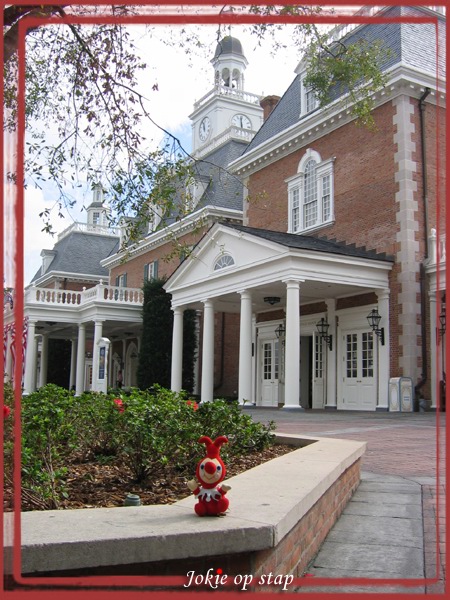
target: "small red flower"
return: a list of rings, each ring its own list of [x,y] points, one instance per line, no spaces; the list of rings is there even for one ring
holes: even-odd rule
[[[192,407],[194,411],[198,410],[199,406],[198,406],[197,402],[196,402],[192,400],[187,400],[187,405]]]
[[[3,417],[6,418],[10,415],[11,411],[10,407],[4,405],[3,410]]]
[[[125,409],[123,403],[123,401],[119,398],[117,398],[112,401],[116,404],[116,406],[117,410],[121,413],[123,413]]]

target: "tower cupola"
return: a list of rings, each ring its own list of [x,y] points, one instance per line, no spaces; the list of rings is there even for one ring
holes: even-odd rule
[[[88,230],[101,229],[108,226],[108,217],[110,214],[110,208],[104,205],[104,190],[100,183],[93,184],[93,199],[91,203],[87,208],[87,220]]]
[[[211,60],[215,73],[215,86],[221,86],[240,91],[244,90],[244,72],[248,63],[243,51],[241,42],[236,38],[231,36],[227,36],[218,42],[213,59]]]

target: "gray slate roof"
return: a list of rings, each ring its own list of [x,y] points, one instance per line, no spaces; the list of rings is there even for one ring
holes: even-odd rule
[[[436,78],[436,37],[434,24],[388,22],[390,23],[372,23],[359,28],[350,33],[344,39],[346,43],[354,43],[363,38],[370,42],[381,39],[389,53],[382,66],[384,71],[401,61],[407,65],[424,71]],[[244,152],[244,155],[279,133],[301,121],[305,116],[299,118],[300,112],[300,74],[298,74]],[[392,6],[383,13],[383,17],[422,17],[431,15],[429,11],[425,12],[419,7]],[[439,23],[439,32],[438,47],[440,56],[439,65],[439,74],[445,78],[445,22],[442,17],[438,17]],[[335,99],[344,92],[336,88],[331,96]]]
[[[77,231],[73,231],[60,240],[56,242],[53,250],[56,254],[46,273],[57,272],[93,276],[107,278],[110,272],[99,264],[101,260],[114,253],[118,246],[118,237],[90,234]],[[34,276],[31,281],[39,279],[42,275],[42,266]]]
[[[379,253],[374,250],[369,250],[364,247],[356,247],[355,244],[348,244],[334,240],[330,240],[323,238],[279,232],[268,230],[243,226],[236,224],[226,223],[227,227],[282,245],[289,248],[335,254],[359,258],[394,262],[394,258],[384,253]]]
[[[210,182],[198,205],[199,208],[210,205],[218,207],[242,210],[243,206],[243,185],[237,177],[231,174],[226,170],[229,163],[241,156],[247,144],[248,143],[231,140],[219,148],[197,162],[196,168],[199,175],[208,178]]]
[[[247,143],[234,140],[230,140],[223,145],[195,162],[193,166],[197,180],[207,183],[206,189],[194,210],[200,209],[208,206],[233,209],[243,211],[243,186],[238,177],[232,174],[227,170],[228,164],[242,155]],[[181,209],[177,208],[183,200],[179,197],[174,202],[175,208],[170,216],[163,219],[164,226],[169,225],[177,220],[177,216]]]

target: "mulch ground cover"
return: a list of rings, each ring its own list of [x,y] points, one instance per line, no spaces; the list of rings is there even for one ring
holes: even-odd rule
[[[117,457],[105,457],[100,461],[98,460],[69,464],[67,486],[68,498],[62,500],[59,509],[74,509],[100,507],[115,507],[122,506],[128,493],[138,494],[143,505],[164,504],[171,504],[191,494],[186,482],[193,478],[196,474],[181,475],[166,468],[155,474],[143,483],[135,483],[131,473]],[[249,453],[241,457],[227,461],[227,478],[231,477],[295,449],[294,447],[281,444],[277,444],[261,452]],[[49,508],[30,490],[22,487],[22,511],[45,510]],[[5,474],[4,499],[4,512],[13,510],[13,488],[10,478]]]

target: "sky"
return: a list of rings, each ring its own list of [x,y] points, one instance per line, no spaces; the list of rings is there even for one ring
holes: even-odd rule
[[[201,35],[203,47],[190,56],[176,43],[169,46],[158,40],[158,36],[177,35],[176,27],[172,27],[169,32],[161,28],[156,35],[149,37],[142,26],[135,26],[133,32],[135,41],[148,67],[141,75],[138,87],[140,93],[149,98],[152,119],[179,138],[186,149],[190,150],[191,124],[189,119],[194,103],[213,88],[213,68],[210,62],[217,44],[217,26],[196,26]],[[279,51],[274,55],[271,43],[267,43],[262,47],[258,47],[256,38],[240,26],[224,26],[221,37],[230,33],[241,41],[248,64],[245,74],[245,91],[260,95],[282,95],[295,77],[295,70],[301,58],[300,50],[292,43],[289,27],[285,25],[281,34],[290,46],[287,51]],[[56,235],[52,236],[43,231],[43,222],[39,214],[47,208],[52,210],[57,197],[49,184],[41,190],[29,185],[25,191],[24,249],[25,285],[28,284],[42,263],[40,253],[42,249],[51,249],[57,240]],[[86,213],[82,209],[90,204],[92,193],[85,184],[79,190],[75,207],[63,210],[64,218],[58,218],[56,210],[51,223],[55,232],[59,233],[76,221],[86,222]],[[14,232],[8,230],[5,240],[5,265],[6,285],[14,287],[14,269],[11,248]],[[160,140],[160,132],[156,129],[152,132],[156,143]],[[158,87],[157,93],[152,89],[155,83]]]
[[[177,46],[170,47],[155,39],[150,40],[143,34],[143,30],[136,29],[136,37],[137,43],[149,67],[140,76],[139,91],[149,98],[152,117],[157,123],[181,139],[186,149],[190,149],[191,123],[189,119],[194,103],[213,88],[213,68],[210,62],[216,47],[216,27],[202,26],[202,37],[206,47],[195,56],[188,57],[184,51]],[[238,27],[233,27],[230,33],[241,41],[248,64],[245,74],[245,91],[261,95],[282,95],[295,77],[295,70],[300,58],[297,48],[281,55],[271,56],[268,47],[263,49],[256,47],[256,39]],[[41,264],[40,250],[52,248],[56,241],[56,237],[42,231],[43,223],[39,215],[43,210],[54,206],[55,197],[50,188],[41,190],[29,185],[25,192],[25,214],[24,231],[25,237],[24,260],[25,272],[24,279],[27,286]],[[54,232],[59,233],[76,221],[86,222],[86,213],[81,209],[91,202],[91,191],[81,188],[75,208],[63,210],[64,218],[60,218],[55,215],[52,221]],[[12,267],[9,260],[6,266],[6,285],[12,285]],[[155,93],[151,88],[156,82],[159,90]],[[155,129],[155,139],[159,139],[160,133]],[[152,57],[158,57],[155,61]]]

